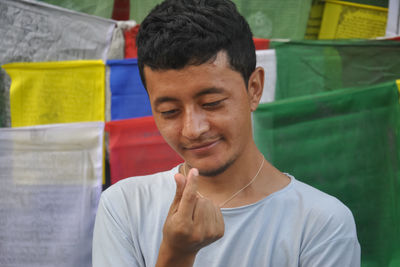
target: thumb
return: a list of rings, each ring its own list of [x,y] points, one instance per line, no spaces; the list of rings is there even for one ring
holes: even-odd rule
[[[186,183],[186,179],[185,178],[182,174],[178,173],[174,175],[174,177],[176,184],[176,191],[175,196],[170,208],[170,214],[172,211],[172,213],[176,212],[179,206],[185,187]]]

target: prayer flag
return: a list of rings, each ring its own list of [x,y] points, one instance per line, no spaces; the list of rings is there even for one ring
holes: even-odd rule
[[[358,236],[362,249],[362,266],[374,267],[387,266],[397,266],[400,261],[400,210],[399,143],[399,89],[400,83],[393,81],[367,87],[345,89],[282,100],[260,105],[254,114],[255,141],[262,152],[269,161],[280,170],[292,174],[298,179],[336,197],[347,205],[352,211],[356,221]]]
[[[135,25],[135,26],[128,29],[124,31],[125,43],[125,58],[137,58],[136,35],[137,36],[139,29],[140,25]]]
[[[7,107],[8,105],[6,104],[9,98],[7,97],[5,93],[6,92],[5,88],[4,90],[3,75],[1,75],[1,70],[0,72],[0,128],[2,127],[6,127],[7,125],[7,118],[9,117],[9,113]]]
[[[111,60],[107,61],[107,64],[110,68],[110,79],[111,101],[111,120],[125,119],[152,115],[151,107],[147,93],[143,85],[140,77],[137,63],[137,59],[126,59],[122,60]]]
[[[395,41],[383,40],[354,41],[350,40],[321,41],[312,40],[308,41],[274,43],[273,45],[276,51],[277,69],[277,80],[275,98],[276,100],[336,90],[336,89],[376,84],[388,81],[395,80],[400,78],[400,42]]]
[[[323,12],[325,5],[325,4],[324,0],[312,0],[312,4],[307,24],[306,33],[304,39],[309,39],[314,40],[318,39],[319,34],[322,21]]]
[[[83,61],[68,61],[52,62],[30,63],[10,63],[2,66],[12,78],[12,83],[10,91],[10,98],[12,127],[28,126],[44,124],[62,123],[92,121],[104,121],[105,67],[101,60]]]
[[[385,36],[388,37],[392,37],[399,36],[400,34],[400,1],[398,0],[389,0],[388,9],[388,15],[386,28],[386,32]]]
[[[165,141],[159,132],[155,124],[153,117],[149,117],[112,121],[106,123],[106,130],[109,134],[110,172],[111,170],[111,185],[122,179],[133,176],[145,175],[170,169],[183,161],[180,157]]]
[[[110,44],[112,35],[116,22],[109,20],[76,12],[66,9],[35,1],[19,0],[0,0],[0,65],[13,62],[30,62],[57,61],[91,59],[101,59],[106,60],[108,51]],[[0,98],[4,97],[6,118],[4,124],[11,127],[10,116],[9,96],[10,82],[9,78],[1,68],[0,70]],[[75,2],[65,1],[71,5],[75,5],[79,1],[73,0]]]
[[[276,77],[277,76],[276,69],[276,55],[274,49],[269,49],[267,50],[257,50],[256,52],[257,66],[263,67],[265,72],[264,77],[264,82],[263,93],[261,98],[260,103],[265,103],[274,101],[275,97]]]
[[[268,1],[260,0],[254,0],[250,1],[246,0],[233,0],[239,11],[247,20],[255,37],[262,38],[285,38],[299,40],[304,38],[306,31],[307,23],[311,7],[312,0],[288,0],[284,1],[280,0],[272,0]]]
[[[92,0],[88,1],[76,0],[38,0],[46,3],[58,6],[68,9],[100,17],[106,18],[110,18],[113,10],[114,0]]]
[[[90,267],[93,230],[95,215],[102,188],[103,152],[103,122],[87,122],[89,123],[58,124],[16,128],[0,128],[0,135],[0,248],[0,266],[62,267],[81,266]]]
[[[109,20],[72,11],[43,3],[23,0],[2,0],[0,3],[0,32],[3,36],[0,39],[0,64],[11,62],[22,61],[45,61],[64,60],[87,59],[106,59],[107,52],[115,25],[115,21]]]
[[[130,9],[130,14],[131,18],[132,18],[139,23],[141,23],[146,16],[155,6],[163,1],[164,0],[131,0]]]
[[[269,48],[269,44],[270,40],[269,39],[257,38],[253,38],[253,40],[256,50],[264,50]]]
[[[248,22],[255,37],[260,38],[284,38],[300,40],[304,38],[312,2],[312,0],[284,0],[271,0],[267,1],[261,0],[254,0],[250,1],[246,0],[233,0],[238,10],[245,18]],[[133,0],[130,6],[131,10],[130,11],[131,16],[136,22],[141,23],[147,14],[158,4],[162,2],[162,0]]]
[[[323,13],[321,26],[318,38],[321,39],[330,39],[371,38],[385,36],[385,32],[388,12],[387,6],[385,7],[355,3],[355,1],[347,1],[325,0],[325,5]],[[372,0],[373,3],[380,2]]]

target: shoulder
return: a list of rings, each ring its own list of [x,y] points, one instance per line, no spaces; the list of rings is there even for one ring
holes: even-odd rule
[[[174,176],[178,171],[178,166],[170,170],[149,175],[140,176],[132,177],[121,180],[108,188],[102,193],[102,197],[111,200],[117,198],[123,197],[129,199],[136,196],[146,194],[158,194],[158,191],[165,192],[171,190],[175,191],[175,187]]]
[[[293,196],[304,211],[304,219],[310,224],[315,226],[315,224],[328,224],[333,226],[335,225],[339,227],[346,227],[348,232],[355,232],[355,227],[353,215],[349,208],[338,199],[311,186],[293,178],[292,198]]]
[[[312,250],[320,246],[320,247],[339,242],[350,242],[356,244],[358,244],[355,221],[352,213],[348,207],[335,197],[325,193],[311,186],[297,180],[293,179],[293,195],[297,200],[302,209],[303,213],[302,219],[303,223],[303,245],[304,251]]]
[[[139,266],[144,266],[144,257],[142,248],[160,243],[160,236],[153,233],[161,233],[162,225],[170,204],[175,193],[176,187],[173,176],[177,172],[178,168],[176,167],[171,170],[150,175],[128,178],[121,181],[111,186],[102,193],[99,204],[94,228],[93,249],[93,254],[94,266],[126,266],[130,265]],[[118,257],[112,257],[112,255],[118,255]]]
[[[341,221],[353,221],[353,216],[351,212],[348,207],[343,204],[340,200],[335,197],[328,194],[300,181],[294,179],[293,183],[293,190],[301,202],[304,204],[309,216],[315,217],[326,216],[330,217],[334,216],[336,218]]]
[[[311,186],[294,179],[293,180],[293,186],[291,194],[298,202],[298,208],[302,210],[301,223],[301,257],[302,266],[359,266],[360,256],[360,246],[358,241],[356,227],[353,215],[348,207],[335,197],[327,194]]]
[[[174,176],[178,171],[178,166],[168,171],[162,172],[149,175],[133,177],[124,179],[113,185],[103,192],[101,196],[100,203],[102,207],[108,209],[111,213],[118,214],[126,214],[125,216],[130,217],[134,214],[138,215],[138,213],[145,212],[150,207],[158,209],[163,209],[165,205],[168,207],[174,196],[176,189],[176,185],[174,180]]]

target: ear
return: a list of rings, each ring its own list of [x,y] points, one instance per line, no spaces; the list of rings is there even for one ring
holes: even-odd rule
[[[257,108],[263,92],[264,84],[264,69],[261,67],[257,67],[251,75],[249,79],[248,86],[248,96],[251,112],[255,111]]]

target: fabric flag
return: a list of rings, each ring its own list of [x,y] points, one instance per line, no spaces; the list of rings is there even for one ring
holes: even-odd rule
[[[107,52],[116,22],[72,11],[43,3],[23,0],[2,0],[0,3],[0,32],[2,36],[0,39],[0,63],[5,63],[19,61],[45,61],[64,60],[87,59],[106,59]]]
[[[268,1],[260,0],[254,0],[250,1],[246,0],[232,0],[236,5],[239,12],[245,17],[249,24],[255,37],[260,38],[274,38],[303,39],[305,35],[307,23],[311,7],[312,0],[305,0],[301,1],[295,0],[288,0],[284,1],[278,0],[272,0]],[[136,22],[141,23],[147,14],[150,12],[153,7],[162,2],[162,0],[133,0],[130,6],[131,10],[130,11],[131,16]]]
[[[24,62],[59,61],[85,59],[101,59],[106,60],[108,51],[110,44],[113,31],[116,24],[115,21],[105,19],[80,13],[43,3],[23,0],[0,0],[0,65],[13,62]],[[2,125],[11,126],[10,117],[9,94],[10,82],[9,78],[4,71],[0,68],[0,98],[4,98],[5,105],[6,118]],[[72,6],[78,2],[74,0],[74,3],[68,1]]]
[[[260,103],[265,103],[274,101],[275,97],[276,77],[277,76],[276,69],[276,57],[274,49],[269,49],[267,50],[257,50],[256,52],[257,66],[263,67],[265,72],[264,79],[264,84],[263,93],[261,98]]]
[[[68,9],[100,17],[107,18],[111,18],[112,12],[113,10],[114,0],[92,0],[88,1],[76,0],[38,0],[46,3],[58,6]]]
[[[135,25],[135,26],[125,30],[124,32],[125,42],[125,58],[137,58],[136,35],[137,36],[139,29],[140,25]]]
[[[130,5],[130,16],[132,20],[133,18],[136,22],[141,23],[146,16],[155,6],[163,1],[164,0],[131,0]]]
[[[319,34],[323,16],[323,12],[325,5],[325,4],[324,0],[312,0],[312,4],[307,23],[306,31],[304,40],[305,39],[309,39],[314,40],[318,39]]]
[[[147,93],[143,85],[140,77],[137,63],[137,59],[126,59],[122,60],[111,60],[107,61],[107,64],[110,68],[110,79],[111,101],[111,120],[127,119],[152,115],[151,108]]]
[[[276,51],[277,69],[276,100],[335,90],[336,89],[376,84],[400,78],[400,42],[385,40],[351,41],[347,40],[335,41],[313,41],[309,41],[278,43],[272,43]]]
[[[137,36],[139,29],[140,25],[136,24],[133,24],[132,26],[126,29],[125,29],[124,33],[125,41],[125,58],[137,58],[136,36]],[[261,50],[268,49],[270,40],[269,39],[257,38],[253,38],[254,43],[256,50]]]
[[[104,121],[104,114],[105,66],[101,60],[95,60],[87,61],[83,60],[81,61],[68,61],[52,62],[30,63],[10,63],[2,66],[12,78],[12,83],[10,91],[10,98],[12,127],[29,126],[44,124],[63,123],[89,121]]]
[[[392,37],[399,36],[400,34],[400,1],[398,0],[389,0],[388,16],[387,19],[386,32],[385,36],[388,37]]]
[[[110,48],[107,57],[109,60],[114,59],[120,59],[120,60],[125,58],[126,42],[125,37],[125,31],[135,26],[137,22],[133,21],[118,21],[117,26],[114,31]],[[111,121],[111,103],[110,80],[110,68],[106,68],[106,99],[105,97],[106,103],[106,110],[105,115],[106,121]]]
[[[18,266],[45,267],[69,267],[74,266],[91,267],[91,252],[94,221],[98,202],[102,188],[101,184],[103,164],[103,136],[104,122],[89,122],[87,123],[60,124],[15,128],[4,128],[0,129],[0,265],[4,267]]]
[[[0,72],[0,128],[2,127],[6,127],[7,125],[7,117],[9,117],[9,110],[7,110],[7,100],[9,99],[6,95],[6,91],[4,88],[3,77],[1,74],[1,69]]]
[[[133,176],[145,175],[170,169],[183,161],[180,157],[165,141],[159,132],[152,116],[139,118],[106,122],[106,130],[109,134],[110,171],[111,173],[111,184],[115,183],[121,179]]]
[[[346,89],[283,100],[260,105],[254,114],[255,141],[266,158],[281,171],[293,174],[298,179],[338,198],[350,208],[355,218],[359,240],[362,248],[362,267],[400,266],[400,207],[399,146],[400,142],[399,133],[399,93],[400,81],[392,81],[367,87]]]
[[[113,10],[112,15],[112,19],[123,21],[129,20],[130,16],[130,0],[114,0]]]
[[[257,38],[253,38],[253,40],[255,47],[256,50],[262,50],[269,49],[269,44],[270,40],[269,39]]]
[[[358,1],[353,0],[349,1],[325,0],[325,4],[318,39],[344,39],[357,38],[361,39],[366,38],[372,38],[384,36],[386,27],[388,13],[387,4],[387,0],[381,1],[377,1],[373,0],[369,1],[362,0]],[[386,7],[376,6],[379,2],[386,2]],[[363,4],[369,2],[372,4]],[[356,3],[354,2],[364,2],[362,3]]]
[[[278,0],[272,0],[268,1],[260,0],[254,0],[250,1],[246,0],[233,0],[241,14],[245,17],[248,22],[255,37],[262,38],[284,38],[298,40],[304,39],[308,19],[311,7],[312,0],[305,0],[301,1],[295,0],[288,0],[284,1]]]

